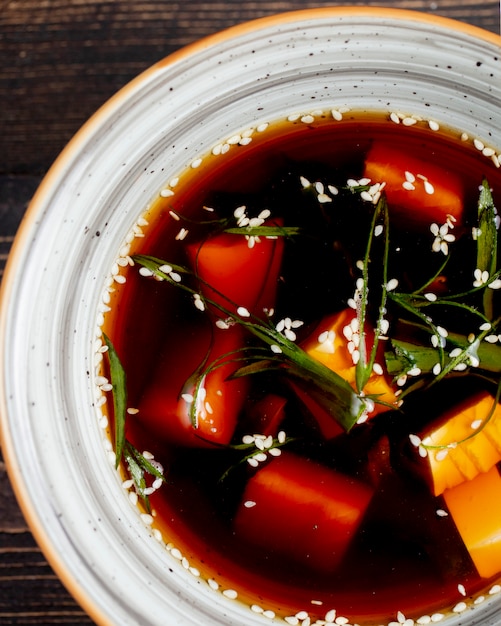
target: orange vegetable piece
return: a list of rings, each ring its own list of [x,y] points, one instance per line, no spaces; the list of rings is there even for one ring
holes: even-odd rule
[[[493,576],[501,571],[501,478],[498,469],[495,465],[489,471],[444,492],[443,496],[450,514],[453,519],[467,549],[480,576],[486,578]]]
[[[438,496],[445,490],[472,479],[481,473],[488,472],[501,458],[501,405],[497,404],[492,416],[482,429],[477,426],[487,418],[492,408],[494,400],[492,396],[486,392],[481,392],[461,405],[450,410],[435,429],[422,437],[422,445],[432,447],[424,461],[428,463],[431,476],[433,493]]]
[[[349,327],[356,316],[356,312],[348,307],[337,314],[328,317],[318,325],[314,335],[305,341],[302,347],[309,355],[322,363],[345,379],[356,389],[356,367],[349,349],[350,338],[345,336],[345,327]],[[393,404],[397,402],[394,389],[385,375],[373,373],[370,377],[363,391],[366,396],[373,395],[385,403]],[[367,329],[366,334],[367,353],[371,350],[374,340],[373,330]],[[374,410],[371,415],[389,410],[387,406],[376,403]]]
[[[192,267],[208,285],[202,285],[201,290],[204,295],[225,308],[233,312],[235,307],[230,302],[245,308],[255,315],[262,315],[265,308],[270,309],[274,307],[283,252],[284,238],[269,239],[262,237],[253,247],[249,247],[248,242],[243,235],[222,233],[214,236],[201,243],[189,244],[186,249]],[[276,220],[268,225],[280,225],[280,221]],[[216,312],[220,316],[225,317],[223,313]]]
[[[266,464],[253,475],[247,484],[234,522],[236,534],[250,542],[281,554],[314,570],[330,572],[338,565],[352,541],[372,498],[374,489],[357,480],[292,453],[284,452]]]
[[[238,367],[227,354],[243,348],[245,339],[241,327],[233,326],[225,330],[214,328],[213,335],[207,325],[195,328],[180,330],[164,350],[154,376],[145,391],[138,407],[137,421],[160,440],[189,447],[209,447],[214,444],[228,444],[232,438],[238,418],[247,397],[249,381],[245,378],[228,379]],[[192,426],[190,411],[192,402],[190,397],[194,392],[193,374],[207,356],[207,365],[222,357],[224,364],[208,373],[203,380],[203,390],[196,405],[197,427]]]
[[[401,215],[405,220],[420,226],[428,227],[432,223],[445,224],[449,214],[457,221],[461,221],[463,209],[463,186],[460,177],[443,163],[439,164],[427,161],[382,142],[375,142],[369,151],[366,158],[364,176],[371,179],[372,183],[386,182],[385,191],[390,211],[396,216]]]

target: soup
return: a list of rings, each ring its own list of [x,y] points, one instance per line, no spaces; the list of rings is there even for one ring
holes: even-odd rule
[[[501,197],[499,154],[478,140],[413,115],[341,111],[317,112],[243,131],[219,145],[169,183],[133,229],[113,269],[99,351],[109,353],[100,383],[114,426],[115,448],[127,490],[158,538],[185,567],[216,590],[270,618],[281,615],[288,624],[438,621],[450,611],[460,612],[487,591],[496,592],[495,580],[501,569],[501,553],[495,520],[501,493],[500,329],[498,217],[493,202]]]

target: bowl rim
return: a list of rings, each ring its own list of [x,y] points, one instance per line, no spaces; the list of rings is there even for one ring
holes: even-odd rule
[[[447,17],[406,9],[383,7],[345,5],[339,6],[309,8],[283,12],[246,21],[204,37],[173,52],[147,68],[121,88],[103,104],[81,127],[62,150],[47,172],[29,203],[10,250],[0,288],[0,354],[7,329],[6,304],[13,290],[16,277],[16,267],[26,247],[30,234],[35,227],[46,199],[57,186],[63,176],[68,163],[76,157],[89,136],[107,120],[139,88],[157,73],[199,52],[259,30],[306,20],[341,19],[345,17],[377,17],[396,22],[401,21],[414,22],[454,31],[501,48],[501,36],[476,26]],[[102,626],[114,626],[114,621],[110,620],[106,615],[82,589],[65,560],[52,543],[29,495],[19,461],[16,457],[14,442],[11,437],[4,379],[4,361],[0,359],[0,445],[7,471],[15,496],[29,528],[46,559],[62,583],[82,608],[94,621]]]

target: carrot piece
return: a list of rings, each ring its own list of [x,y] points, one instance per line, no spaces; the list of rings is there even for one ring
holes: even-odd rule
[[[422,445],[429,448],[427,456],[423,460],[428,466],[433,493],[438,496],[447,489],[472,479],[479,474],[490,470],[492,466],[501,460],[501,405],[497,404],[491,417],[482,429],[478,425],[485,420],[492,409],[494,400],[492,396],[486,392],[481,392],[448,412],[440,419],[440,423],[432,430],[424,433],[422,437]]]
[[[231,380],[227,379],[238,367],[227,354],[244,347],[243,330],[238,326],[233,326],[225,330],[215,328],[213,336],[208,327],[188,328],[177,333],[166,349],[157,367],[155,377],[147,388],[138,406],[137,421],[160,439],[170,443],[193,447],[205,447],[215,444],[228,444],[233,436],[239,414],[246,399],[249,381],[244,377]],[[196,407],[197,426],[192,425],[190,395],[194,394],[193,374],[207,356],[207,366],[223,356],[224,364],[208,373],[203,380],[202,393],[198,395]]]
[[[345,335],[345,328],[349,328],[352,321],[357,317],[354,310],[347,308],[336,314],[328,317],[319,324],[314,334],[307,339],[302,345],[303,349],[312,357],[319,361],[340,375],[356,389],[356,367],[349,349],[349,340]],[[383,402],[390,404],[396,404],[397,400],[394,389],[385,375],[373,373],[370,377],[363,391],[367,397],[373,395]],[[367,351],[371,350],[374,340],[373,332],[366,332],[366,339]],[[371,416],[389,410],[387,406],[376,403]]]
[[[234,311],[233,303],[240,307],[244,307],[257,316],[262,315],[264,309],[270,309],[274,306],[284,245],[283,236],[273,240],[263,237],[253,247],[249,247],[247,239],[242,235],[224,233],[213,236],[201,243],[191,244],[186,248],[189,261],[196,272],[207,284],[200,287],[204,295],[225,308]],[[278,219],[272,225],[279,225]]]
[[[455,523],[465,545],[480,576],[486,578],[493,576],[501,571],[501,477],[497,467],[493,466],[488,472],[477,475],[474,479],[463,483],[445,491],[443,496],[449,512]]]
[[[273,551],[315,570],[329,572],[334,570],[346,552],[362,520],[373,494],[373,490],[365,484],[292,453],[284,452],[257,471],[248,482],[234,521],[235,530],[238,535],[251,543]]]
[[[366,158],[364,175],[374,183],[381,182],[387,183],[384,189],[390,210],[397,218],[400,214],[407,222],[427,227],[432,223],[445,224],[449,214],[457,221],[461,221],[463,209],[463,185],[459,176],[447,168],[445,164],[438,164],[415,157],[408,153],[382,142],[375,142],[370,149]]]

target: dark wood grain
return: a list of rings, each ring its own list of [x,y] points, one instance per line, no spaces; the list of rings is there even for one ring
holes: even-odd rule
[[[337,4],[331,1],[220,0],[216,1],[167,2],[160,0],[0,0],[0,281],[10,246],[26,207],[43,175],[62,148],[89,116],[114,93],[148,66],[181,47],[209,34],[243,21],[288,10]],[[37,546],[16,504],[0,454],[0,625],[7,626],[92,624],[59,582]],[[498,0],[475,0],[394,0],[396,1],[357,3],[391,6],[435,13],[473,24],[493,32],[500,32]]]

